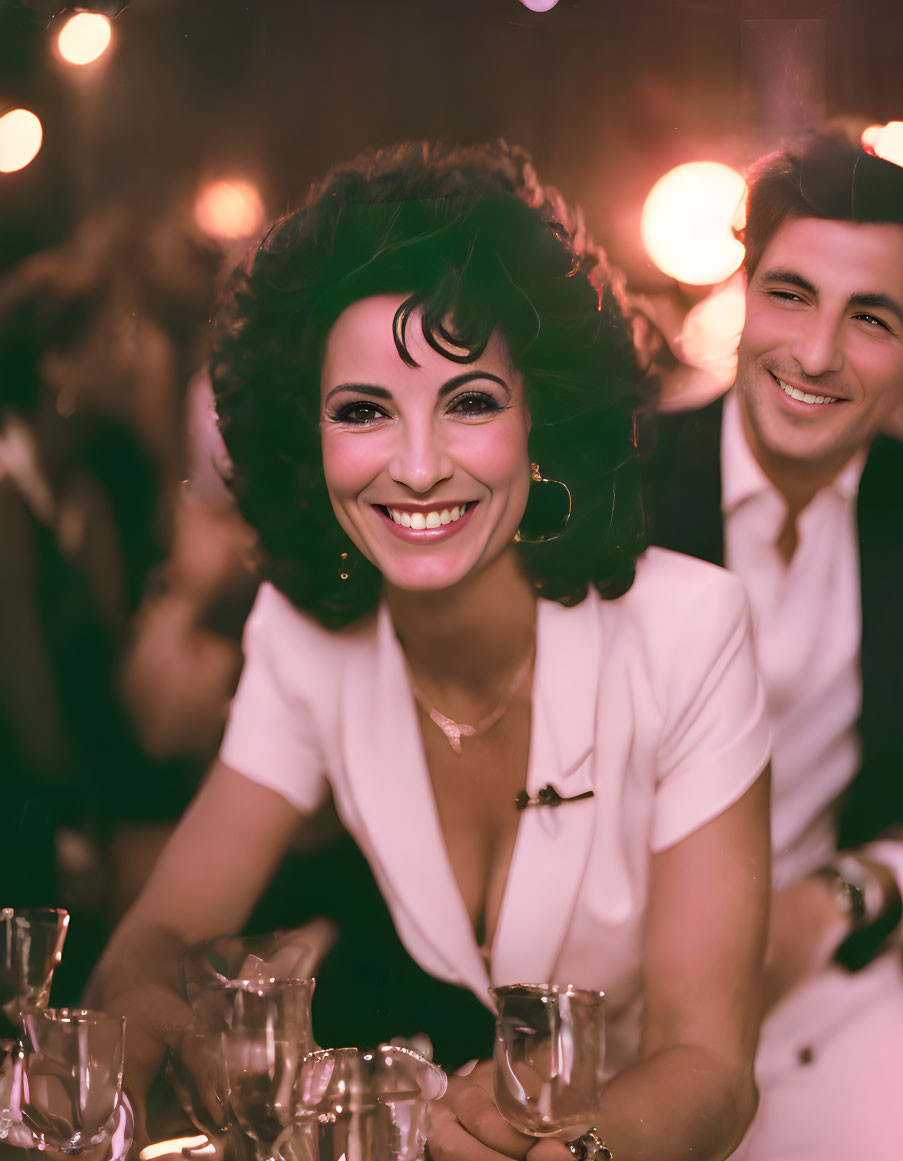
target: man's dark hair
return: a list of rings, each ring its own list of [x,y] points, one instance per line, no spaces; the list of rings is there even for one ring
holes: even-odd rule
[[[583,600],[591,582],[607,597],[629,589],[643,544],[643,522],[632,432],[635,374],[632,343],[606,265],[556,191],[540,186],[525,153],[501,143],[463,148],[410,144],[364,153],[314,187],[303,207],[277,222],[236,274],[215,342],[211,368],[220,423],[235,470],[231,482],[242,512],[260,536],[264,574],[297,605],[331,628],[348,624],[376,606],[382,578],[353,546],[334,516],[323,476],[319,429],[320,373],[325,340],[333,323],[348,305],[367,296],[389,293],[406,296],[394,327],[399,356],[411,360],[403,337],[408,320],[421,317],[425,339],[449,359],[465,362],[478,357],[495,327],[499,327],[523,379],[531,421],[528,452],[546,477],[565,481],[573,494],[573,514],[564,535],[547,543],[517,545],[526,567],[542,594],[569,604]],[[560,488],[535,485],[532,491],[565,496]]]
[[[746,247],[745,266],[748,277],[754,273],[768,243],[780,226],[789,219],[809,217],[858,223],[903,224],[903,168],[872,154],[839,130],[811,135],[799,148],[779,151],[763,158],[750,172],[746,223],[742,238]]]

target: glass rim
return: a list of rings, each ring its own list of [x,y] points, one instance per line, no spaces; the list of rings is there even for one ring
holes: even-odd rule
[[[21,1016],[40,1017],[53,1024],[99,1024],[103,1023],[118,1024],[124,1032],[127,1020],[126,1016],[111,1013],[98,1009],[86,1009],[70,1007],[44,1007],[32,1005],[21,1008],[20,1012]]]
[[[490,986],[489,991],[491,996],[496,999],[501,995],[515,995],[519,994],[538,997],[545,995],[563,996],[569,998],[577,998],[597,1000],[605,1000],[605,994],[603,990],[582,988],[569,983],[563,984],[537,983],[519,982],[507,985]]]
[[[300,985],[308,985],[312,990],[316,983],[316,976],[288,976],[265,976],[261,975],[233,979],[213,978],[191,983],[189,987],[193,995],[204,993],[256,993],[263,995],[271,992],[282,991],[296,988]]]
[[[12,920],[25,920],[31,923],[47,924],[49,926],[68,926],[70,919],[70,913],[65,908],[43,907],[2,907],[0,911],[0,922]]]

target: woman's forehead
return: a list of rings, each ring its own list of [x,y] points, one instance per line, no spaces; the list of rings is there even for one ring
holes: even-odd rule
[[[327,335],[321,374],[322,383],[332,385],[339,381],[370,381],[376,371],[396,373],[399,367],[413,363],[415,367],[434,371],[447,377],[450,367],[459,366],[461,361],[444,355],[431,344],[424,333],[422,311],[418,306],[409,314],[404,332],[404,348],[410,361],[403,359],[396,340],[396,321],[400,310],[408,300],[406,295],[385,294],[367,297],[352,303],[341,312]],[[483,351],[476,357],[463,360],[469,368],[493,370],[497,374],[502,370],[509,375],[516,371],[507,343],[501,331],[497,327],[491,334]],[[458,350],[467,356],[467,349],[450,347],[452,355]]]

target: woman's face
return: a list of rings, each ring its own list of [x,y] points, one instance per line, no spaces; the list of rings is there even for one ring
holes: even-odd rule
[[[325,479],[336,516],[349,537],[393,587],[430,592],[450,587],[490,564],[511,544],[525,507],[530,484],[527,438],[530,424],[520,373],[512,366],[505,340],[495,331],[481,357],[464,365],[452,361],[432,349],[422,335],[419,312],[411,316],[406,332],[407,350],[418,366],[410,367],[400,359],[393,337],[393,319],[405,296],[381,295],[356,301],[340,315],[328,335],[321,375],[321,434]]]

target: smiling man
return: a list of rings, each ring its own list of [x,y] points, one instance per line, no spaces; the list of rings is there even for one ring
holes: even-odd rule
[[[758,657],[768,696],[774,734],[773,777],[774,892],[762,1038],[757,1065],[762,1104],[738,1157],[748,1161],[803,1161],[830,1156],[877,1161],[899,1157],[903,1123],[898,1087],[903,1074],[903,974],[898,939],[903,849],[903,446],[882,433],[903,401],[903,169],[867,153],[842,137],[816,136],[802,150],[766,157],[752,178],[746,233],[747,310],[735,386],[725,399],[696,412],[660,416],[646,493],[651,541],[726,565],[745,581],[753,607]]]

